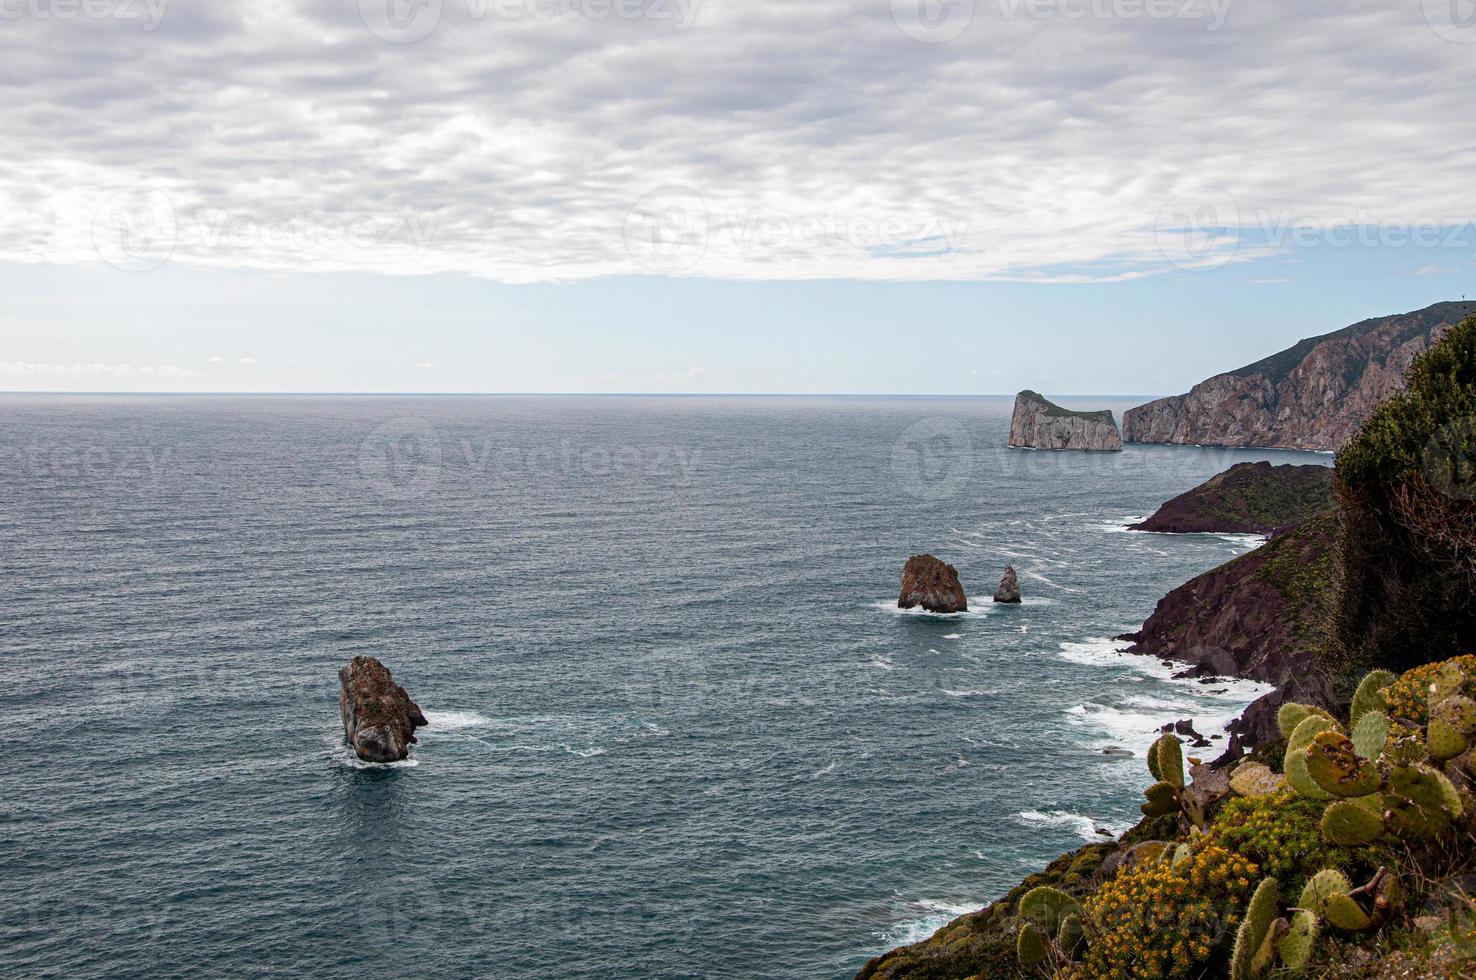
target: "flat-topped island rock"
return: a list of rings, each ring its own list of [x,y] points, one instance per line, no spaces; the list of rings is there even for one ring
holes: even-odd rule
[[[898,607],[904,609],[920,607],[930,612],[941,613],[965,612],[968,608],[967,599],[954,567],[929,554],[910,557],[903,570]]]
[[[1121,451],[1123,447],[1122,437],[1111,411],[1081,412],[1069,410],[1050,401],[1035,391],[1025,390],[1016,396],[1008,445],[1012,447],[1059,450]]]

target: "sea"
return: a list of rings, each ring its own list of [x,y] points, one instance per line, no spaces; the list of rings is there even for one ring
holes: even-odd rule
[[[0,395],[0,730],[6,751],[0,775],[0,976],[14,977],[846,978],[887,948],[923,939],[954,916],[982,907],[1062,852],[1130,828],[1149,777],[1142,756],[1161,724],[1189,717],[1210,736],[1265,689],[1236,680],[1201,684],[1111,638],[1138,627],[1168,590],[1258,544],[1252,536],[1131,533],[1124,526],[1237,461],[1332,463],[1317,454],[1132,445],[1111,455],[1007,449],[1009,398],[472,396],[458,397],[35,395]],[[343,746],[336,671],[358,654],[381,658],[430,719],[407,761],[365,765]],[[926,551],[955,565],[972,600],[969,612],[946,617],[895,608],[903,563]],[[1017,568],[1026,600],[1011,608],[989,601],[1007,563]],[[1141,399],[1077,398],[1069,407],[1123,410]]]

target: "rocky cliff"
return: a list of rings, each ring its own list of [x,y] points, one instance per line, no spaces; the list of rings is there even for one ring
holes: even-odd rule
[[[1367,320],[1326,335],[1310,338],[1266,359],[1204,381],[1187,393],[1154,401],[1124,413],[1123,438],[1129,442],[1211,445],[1332,451],[1338,449],[1381,400],[1403,387],[1404,374],[1413,359],[1459,321],[1476,311],[1476,302],[1448,302],[1410,313]]]
[[[1019,393],[1015,402],[1008,445],[1013,447],[1061,450],[1082,450],[1115,451],[1122,449],[1122,438],[1111,411],[1085,412],[1071,411],[1053,403],[1034,391],[1027,390]]]
[[[1243,742],[1260,746],[1276,740],[1274,710],[1282,696],[1309,703],[1333,704],[1333,687],[1324,670],[1325,628],[1331,611],[1337,572],[1340,524],[1335,508],[1283,530],[1265,545],[1201,575],[1164,596],[1139,632],[1119,638],[1132,641],[1131,651],[1187,664],[1194,673],[1242,677],[1277,685],[1280,690],[1252,706],[1240,727]]]
[[[429,724],[419,707],[409,698],[403,687],[393,682],[390,672],[377,658],[357,657],[340,670],[340,686],[339,701],[346,738],[360,759],[372,762],[392,762],[407,758],[410,744],[417,742],[413,730]]]
[[[1235,533],[1268,534],[1277,529],[1306,519],[1328,509],[1333,503],[1333,468],[1317,465],[1290,465],[1274,466],[1268,462],[1248,462],[1235,465],[1195,488],[1167,502],[1147,521],[1131,526],[1132,530],[1173,533]]]

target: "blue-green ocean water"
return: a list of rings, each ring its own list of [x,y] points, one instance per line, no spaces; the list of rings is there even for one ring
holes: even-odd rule
[[[1117,655],[1107,638],[1138,626],[1166,590],[1250,547],[1248,539],[1127,533],[1120,526],[1238,460],[1330,461],[1307,455],[1138,446],[1110,455],[1007,451],[1007,399],[740,398],[355,398],[6,396],[0,399],[0,643],[5,761],[0,768],[0,974],[9,977],[846,977],[876,954],[988,901],[1065,849],[1131,823],[1145,775],[1140,752],[1161,722],[1194,716],[1206,732],[1255,696],[1255,687],[1174,681],[1157,661]],[[341,747],[335,670],[357,653],[383,658],[433,721],[406,765],[364,767]],[[899,614],[893,606],[904,559],[927,550],[956,563],[976,609],[957,618]],[[1028,601],[1016,609],[987,602],[1007,561],[1019,568]],[[1104,756],[1116,744],[1139,758]]]

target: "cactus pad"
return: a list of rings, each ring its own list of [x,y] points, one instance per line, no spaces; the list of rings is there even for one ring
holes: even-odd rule
[[[1353,847],[1369,844],[1378,839],[1385,832],[1385,823],[1381,815],[1358,801],[1345,799],[1332,803],[1323,814],[1320,824],[1322,835],[1330,842],[1340,846]]]
[[[1291,919],[1290,928],[1278,945],[1278,951],[1283,962],[1293,971],[1303,971],[1313,955],[1321,930],[1320,918],[1314,913],[1303,910],[1295,913]]]
[[[1249,980],[1256,975],[1257,957],[1264,944],[1276,914],[1278,901],[1278,887],[1275,878],[1265,878],[1258,886],[1251,899],[1237,933],[1231,957],[1231,980]]]
[[[1364,713],[1353,726],[1351,737],[1355,750],[1360,757],[1371,760],[1377,760],[1382,753],[1388,737],[1389,729],[1389,720],[1382,711],[1371,710]]]
[[[1157,775],[1159,779],[1178,788],[1184,788],[1185,782],[1182,748],[1178,739],[1172,734],[1165,734],[1151,747],[1150,752],[1156,760]]]
[[[1247,763],[1240,766],[1230,778],[1230,787],[1236,794],[1246,797],[1257,797],[1269,795],[1283,789],[1285,785],[1284,779],[1264,764],[1256,763]]]
[[[1331,730],[1317,734],[1305,752],[1305,765],[1307,773],[1320,788],[1333,795],[1342,798],[1367,796],[1379,788],[1380,775],[1376,766],[1356,753],[1354,743],[1345,735]]]
[[[1039,927],[1045,935],[1053,935],[1059,930],[1062,920],[1068,915],[1081,915],[1081,907],[1075,899],[1061,890],[1048,886],[1040,886],[1030,890],[1019,900],[1018,915]]]
[[[1025,923],[1021,927],[1017,936],[1017,942],[1016,946],[1017,956],[1021,964],[1027,967],[1032,967],[1038,965],[1046,959],[1048,952],[1044,936],[1031,923]]]
[[[1335,869],[1326,869],[1319,872],[1308,881],[1297,903],[1301,909],[1321,915],[1324,911],[1327,899],[1336,894],[1346,894],[1354,889],[1351,882],[1344,873]]]
[[[1350,722],[1355,726],[1367,711],[1387,711],[1387,703],[1382,690],[1398,680],[1397,676],[1385,670],[1376,670],[1366,675],[1360,683],[1352,700],[1350,711]]]

